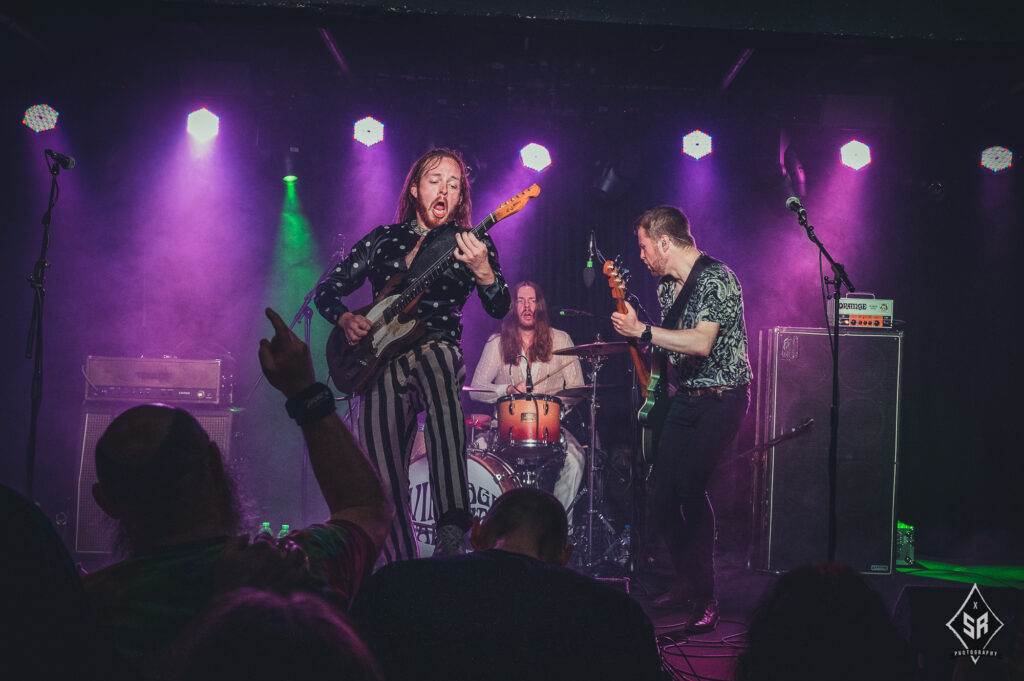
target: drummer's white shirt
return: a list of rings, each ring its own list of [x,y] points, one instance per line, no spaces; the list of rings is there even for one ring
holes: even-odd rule
[[[473,375],[471,386],[492,391],[473,395],[473,399],[493,403],[505,396],[509,385],[514,385],[525,381],[527,360],[522,356],[516,365],[505,365],[502,359],[500,349],[500,334],[492,334],[485,345]],[[551,360],[544,362],[532,362],[530,367],[534,385],[534,393],[539,394],[554,395],[564,388],[584,385],[582,371],[579,359],[573,356],[552,355]],[[570,336],[566,332],[551,328],[554,351],[574,346]],[[546,378],[566,365],[570,365],[556,375]],[[527,356],[528,350],[524,348],[522,354]]]

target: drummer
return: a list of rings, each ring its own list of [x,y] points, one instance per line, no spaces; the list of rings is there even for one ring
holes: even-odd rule
[[[553,355],[553,351],[574,346],[568,333],[551,327],[543,292],[537,284],[530,281],[521,281],[512,287],[512,307],[502,320],[500,333],[492,334],[485,345],[474,373],[471,386],[489,391],[475,395],[478,400],[492,403],[505,396],[526,393],[526,370],[528,358],[534,394],[556,396],[562,389],[584,385],[581,366],[577,357]],[[572,434],[562,429],[566,444],[565,460],[551,493],[567,508],[574,498],[582,479],[584,464],[582,448]]]

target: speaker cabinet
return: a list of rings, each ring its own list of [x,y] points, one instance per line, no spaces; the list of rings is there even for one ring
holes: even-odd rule
[[[117,415],[134,405],[130,404],[114,405],[87,404],[83,411],[79,475],[77,489],[75,551],[79,553],[109,553],[111,549],[113,523],[94,501],[91,489],[96,480],[95,459],[96,443],[108,426]],[[233,439],[233,412],[228,410],[208,411],[190,410],[211,439],[217,444],[226,460],[230,457],[230,445]]]
[[[828,332],[824,329],[778,327],[760,332],[759,345],[757,416],[757,443],[768,443],[788,433],[792,437],[759,452],[754,481],[754,567],[782,572],[802,564],[826,562],[828,543],[828,459],[832,386],[832,356]],[[841,330],[840,339],[840,396],[836,502],[837,508],[836,560],[864,573],[891,574],[895,526],[895,492],[898,456],[902,331]],[[791,431],[810,418],[814,424],[795,434]]]

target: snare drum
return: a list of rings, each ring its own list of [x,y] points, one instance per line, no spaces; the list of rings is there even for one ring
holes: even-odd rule
[[[520,486],[512,468],[500,458],[484,452],[470,454],[467,461],[468,488],[470,497],[471,512],[474,517],[482,517],[491,507],[495,499],[505,492]],[[435,510],[429,478],[428,460],[424,455],[413,460],[409,469],[410,495],[410,509],[420,557],[433,556],[435,532]]]
[[[561,442],[560,419],[562,408],[561,400],[553,396],[538,394],[515,394],[500,398],[497,403],[497,416],[498,424],[495,450],[504,458],[511,460],[528,460],[548,457],[561,451]]]

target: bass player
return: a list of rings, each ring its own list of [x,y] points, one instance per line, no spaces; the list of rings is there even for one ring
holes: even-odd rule
[[[454,262],[424,291],[414,312],[423,322],[425,333],[412,347],[388,361],[374,381],[361,392],[358,425],[360,439],[394,503],[396,514],[381,558],[386,563],[418,556],[409,511],[409,466],[418,413],[425,411],[425,435],[430,481],[435,501],[435,555],[457,554],[471,525],[470,500],[467,485],[466,436],[460,392],[466,377],[460,344],[462,308],[475,288],[486,314],[500,320],[510,309],[510,297],[491,238],[472,234],[470,189],[465,164],[457,151],[440,147],[425,154],[414,163],[404,183],[397,210],[397,224],[380,226],[359,240],[344,260],[333,267],[316,289],[314,301],[322,316],[342,329],[349,344],[355,345],[372,329],[370,320],[349,310],[342,300],[369,279],[375,300],[393,275],[408,273],[418,253],[426,253],[436,241],[455,238]]]
[[[658,292],[663,328],[643,324],[627,302],[625,313],[612,313],[612,321],[616,331],[627,338],[637,338],[667,353],[671,366],[668,379],[675,392],[669,399],[666,419],[661,427],[651,480],[655,523],[666,543],[676,575],[669,590],[654,601],[657,606],[671,608],[693,605],[685,626],[693,634],[715,629],[720,618],[715,592],[714,558],[715,520],[706,486],[721,456],[737,434],[749,404],[749,384],[751,380],[741,286],[732,270],[697,250],[687,217],[676,207],[661,206],[647,211],[634,222],[641,258],[653,275],[660,278]],[[649,389],[653,395],[662,391]]]

